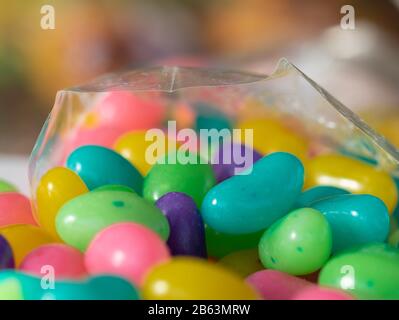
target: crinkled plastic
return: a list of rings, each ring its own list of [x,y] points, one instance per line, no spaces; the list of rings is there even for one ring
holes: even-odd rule
[[[349,153],[359,157],[374,159],[378,166],[394,175],[399,174],[399,155],[393,146],[364,122],[359,117],[287,60],[281,59],[274,73],[269,76],[225,70],[172,67],[157,67],[106,75],[88,84],[59,91],[53,108],[41,131],[31,155],[29,171],[30,184],[33,198],[41,176],[53,167],[63,165],[69,151],[66,141],[73,135],[79,135],[79,127],[93,125],[90,116],[96,105],[111,91],[129,91],[147,102],[155,100],[163,104],[162,123],[173,119],[176,115],[175,111],[183,106],[188,106],[195,111],[205,104],[209,108],[204,112],[220,112],[233,121],[239,117],[258,117],[272,114],[291,124],[297,132],[307,137],[314,144],[327,150],[336,150]]]

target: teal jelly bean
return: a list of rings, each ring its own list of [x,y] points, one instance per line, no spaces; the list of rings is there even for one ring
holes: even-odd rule
[[[202,129],[214,129],[218,130],[227,129],[231,129],[232,125],[226,115],[219,111],[217,107],[202,102],[200,103],[195,103],[195,108],[197,115],[195,121],[195,129],[198,131]]]
[[[138,194],[142,194],[142,186],[143,178],[137,169],[126,159],[114,151],[104,147],[92,145],[86,145],[74,150],[69,156],[66,164],[68,168],[76,172],[82,179],[90,190],[92,190],[105,185],[115,184],[129,187],[135,190]]]
[[[389,232],[389,215],[386,206],[379,198],[369,195],[356,195],[351,194],[347,195],[340,195],[327,198],[313,203],[312,207],[323,213],[331,225],[333,237],[333,252],[337,252],[352,246],[374,242],[382,242],[386,240]]]
[[[301,193],[296,202],[296,207],[299,208],[306,207],[310,207],[313,202],[317,201],[333,196],[345,194],[350,194],[350,192],[341,188],[330,186],[317,186],[308,189]]]
[[[240,175],[234,176],[222,182],[211,189],[204,198],[201,210],[205,223],[218,232],[233,234],[239,234],[250,233],[265,229],[288,212],[293,206],[302,189],[304,177],[304,169],[300,160],[290,153],[276,152],[257,161],[254,166]]]

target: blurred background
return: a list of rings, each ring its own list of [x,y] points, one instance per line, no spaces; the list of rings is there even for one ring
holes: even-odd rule
[[[219,66],[268,74],[272,72],[279,58],[286,57],[345,104],[359,113],[399,146],[398,132],[399,92],[399,1],[351,0],[189,0],[41,0],[0,0],[0,176],[6,174],[12,179],[16,176],[25,174],[18,165],[14,171],[10,171],[9,163],[24,165],[42,125],[52,107],[57,90],[83,83],[106,72],[152,65]],[[40,23],[43,15],[40,11],[43,5],[52,5],[55,11],[55,30],[43,30]],[[340,25],[343,5],[352,5],[355,10],[355,30],[345,30]]]

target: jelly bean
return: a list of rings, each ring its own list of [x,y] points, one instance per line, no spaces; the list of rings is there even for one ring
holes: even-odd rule
[[[158,163],[153,166],[144,180],[143,195],[147,200],[154,202],[158,200],[163,195],[170,192],[181,192],[186,194],[193,198],[193,199],[199,208],[207,191],[215,184],[215,180],[212,168],[209,164],[200,164],[201,160],[199,156],[189,153],[189,157],[193,158],[193,163],[181,163],[180,158],[183,154],[179,152],[173,152],[166,155],[165,154],[163,163]]]
[[[389,230],[389,215],[383,202],[379,199],[370,195],[338,195],[312,203],[312,208],[319,210],[327,219],[331,227],[333,236],[333,252],[337,252],[355,245],[364,244],[371,242],[382,242],[386,240]]]
[[[246,278],[246,281],[260,293],[261,297],[265,300],[288,300],[293,298],[297,293],[301,291],[305,288],[316,286],[312,283],[307,281],[289,274],[275,270],[263,270],[255,273]]]
[[[91,242],[85,254],[85,262],[87,269],[90,274],[102,274],[106,273],[119,275],[128,279],[136,284],[141,285],[144,277],[155,265],[168,260],[170,256],[169,251],[167,247],[159,236],[151,230],[141,225],[132,223],[119,223],[110,226],[104,229],[97,234]]]
[[[56,239],[60,239],[56,230],[55,221],[56,216],[60,208],[68,201],[80,195],[88,192],[88,189],[84,183],[78,175],[69,169],[61,167],[55,167],[57,168],[50,169],[41,179],[36,191],[36,202],[37,200],[36,217],[40,226]]]
[[[146,158],[146,154],[149,149],[150,145],[154,143],[152,140],[146,140],[147,131],[135,131],[124,134],[116,141],[114,145],[114,150],[119,153],[133,164],[140,172],[144,176],[146,176],[152,165]],[[168,151],[170,147],[171,151],[176,149],[176,142],[172,143],[171,140],[166,138],[164,148],[165,151]],[[165,154],[158,153],[157,156],[159,157]]]
[[[57,231],[61,238],[68,244],[82,251],[84,251],[91,240],[97,232],[110,225],[119,222],[133,222],[145,225],[160,235],[162,239],[166,240],[169,235],[169,227],[167,219],[160,210],[140,197],[136,194],[130,192],[112,191],[99,191],[88,193],[75,198],[64,205],[60,210],[56,218],[56,225]]]
[[[134,193],[136,192],[133,189],[126,186],[120,185],[104,185],[102,186],[92,190],[92,192],[103,191],[118,191]]]
[[[249,233],[261,230],[266,228],[289,211],[294,204],[301,191],[303,183],[303,167],[300,161],[294,156],[288,153],[278,152],[265,157],[256,162],[253,167],[251,173],[234,176],[222,182],[214,187],[207,193],[202,205],[202,215],[206,224],[217,231],[225,233],[238,234]]]
[[[200,216],[195,203],[192,198],[183,193],[175,192],[164,194],[160,199],[157,200],[156,205],[164,214],[168,220],[170,228],[170,234],[167,243],[170,249],[172,255],[188,255],[202,257],[206,257],[205,231],[201,216]]]
[[[301,208],[293,211],[289,214],[273,224],[264,234],[261,239],[259,245],[259,255],[263,265],[268,268],[286,272],[293,275],[302,275],[311,273],[322,267],[329,257],[331,252],[332,244],[332,240],[331,229],[326,218],[319,211],[309,208]]]
[[[81,278],[87,275],[86,269],[85,268],[83,254],[76,249],[64,244],[46,244],[48,245],[43,245],[31,251],[23,260],[20,266],[20,270],[39,276],[43,276],[42,268],[48,265],[52,266],[57,280],[62,279],[76,279]]]
[[[220,182],[245,170],[253,165],[257,161],[262,158],[262,155],[256,151],[245,145],[241,144],[227,142],[222,144],[217,151],[213,154],[213,167],[215,174],[216,180]]]
[[[320,286],[309,286],[300,291],[293,296],[292,300],[354,300],[354,298],[348,294],[343,291],[335,289],[319,287]]]
[[[242,121],[238,124],[237,128],[244,130],[246,129],[253,130],[253,147],[262,154],[265,155],[275,152],[279,152],[284,151],[293,154],[303,161],[307,158],[308,148],[308,143],[306,139],[288,129],[282,125],[282,123],[275,119],[265,118],[255,118]],[[244,141],[242,136],[240,140]]]
[[[134,189],[139,194],[141,194],[142,188],[142,177],[135,167],[130,164],[127,160],[113,150],[99,146],[87,145],[77,149],[70,154],[67,160],[67,167],[76,172],[83,180],[89,189],[91,190],[104,185],[113,184],[118,184],[127,186]]]
[[[93,119],[92,121],[97,122],[101,125],[112,126],[126,131],[133,130],[147,129],[159,126],[164,118],[165,110],[159,99],[154,94],[150,99],[146,99],[136,94],[126,91],[110,91],[98,105],[93,108],[92,113],[88,116]]]
[[[34,220],[31,208],[30,200],[25,196],[19,193],[11,192],[5,193],[0,193],[0,227],[11,225],[20,224],[29,224],[36,225],[36,221]]]
[[[258,248],[257,247],[260,239],[264,232],[264,230],[259,231],[254,233],[243,234],[237,235],[226,234],[218,232],[209,227],[210,226],[205,225],[206,238],[207,250],[208,254],[212,257],[221,258],[227,255],[241,250]]]
[[[325,286],[333,287],[344,290],[356,297],[360,299],[399,299],[399,250],[383,243],[368,244],[360,247],[352,248],[335,256],[325,265],[321,271],[319,279],[319,284]]]
[[[168,262],[157,266],[149,272],[145,280],[142,290],[143,299],[154,300],[169,300],[173,299],[180,300],[240,300],[257,299],[257,293],[236,274],[230,270],[198,258],[178,257],[172,259]]]
[[[299,208],[306,207],[310,207],[312,203],[322,199],[337,195],[345,194],[349,194],[349,192],[343,189],[335,187],[329,186],[318,186],[307,189],[303,192],[302,193],[298,198],[296,202],[296,207]]]
[[[342,188],[356,194],[370,194],[383,200],[387,207],[389,212],[392,212],[398,200],[397,190],[393,178],[385,172],[379,170],[371,165],[359,160],[353,159],[342,155],[334,154],[328,154],[316,157],[307,163],[305,186],[309,187],[317,185],[328,185]]]
[[[246,250],[238,251],[230,254],[220,259],[218,263],[226,267],[227,267],[236,272],[242,277],[246,277],[251,274],[264,269],[264,268],[259,259],[258,253],[258,249],[248,249]]]
[[[200,102],[194,103],[194,108],[197,114],[195,121],[194,128],[198,131],[202,129],[208,129],[206,130],[214,129],[218,130],[227,129],[231,129],[232,126],[228,118],[222,112],[218,110],[218,107],[206,103]]]
[[[15,264],[12,250],[9,243],[8,242],[1,234],[0,236],[0,270],[5,269],[9,269],[14,268]]]
[[[18,192],[17,188],[12,184],[4,180],[0,179],[0,193],[7,192]]]
[[[0,233],[8,242],[12,249],[13,255],[14,253],[15,265],[18,267],[26,255],[34,249],[44,244],[58,242],[54,239],[42,229],[36,226],[25,224],[27,225],[21,224],[22,225],[17,225],[0,228]]]

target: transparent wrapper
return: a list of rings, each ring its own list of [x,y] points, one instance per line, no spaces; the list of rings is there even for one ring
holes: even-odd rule
[[[378,167],[396,176],[399,172],[399,156],[394,147],[355,114],[294,66],[283,58],[271,76],[224,70],[171,67],[158,67],[107,75],[85,85],[63,90],[58,92],[53,109],[44,125],[31,155],[29,171],[30,186],[33,200],[35,200],[35,191],[42,175],[52,168],[64,165],[66,157],[72,150],[69,141],[74,138],[81,139],[81,127],[95,128],[98,124],[94,112],[97,105],[103,101],[110,92],[117,91],[131,92],[142,101],[156,101],[160,108],[157,112],[159,127],[165,126],[168,120],[177,120],[177,126],[181,128],[192,125],[190,116],[199,112],[224,114],[233,124],[239,119],[258,117],[274,117],[291,128],[297,133],[307,138],[310,144],[309,157],[326,152],[337,151],[363,158],[373,159]],[[129,119],[138,124],[139,129],[150,129],[154,124],[142,122],[138,112],[137,119]],[[112,131],[111,135],[116,137],[130,130],[107,126],[106,130]],[[88,139],[87,144],[97,144]],[[268,140],[274,137],[263,137]]]

